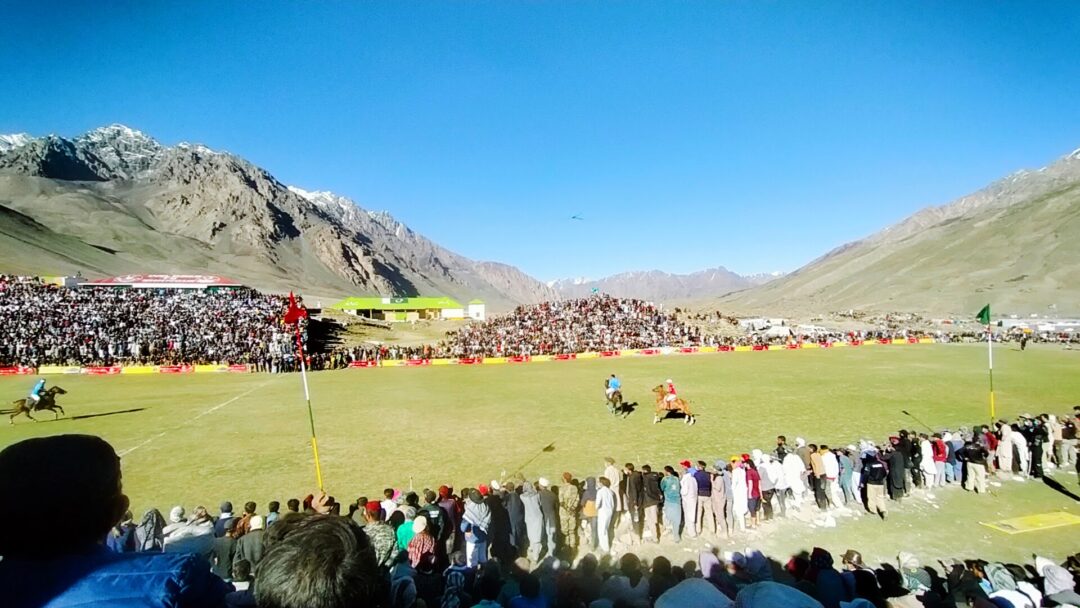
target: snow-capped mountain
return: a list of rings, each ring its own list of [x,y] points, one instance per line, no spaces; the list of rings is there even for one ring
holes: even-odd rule
[[[238,156],[196,144],[165,146],[146,134],[122,125],[110,125],[70,139],[59,137],[2,136],[0,152],[0,272],[18,261],[20,271],[50,274],[80,270],[89,275],[134,272],[208,272],[226,275],[260,288],[312,290],[324,295],[376,293],[386,295],[448,295],[464,301],[481,297],[494,309],[553,298],[554,291],[515,268],[495,263],[473,261],[437,245],[384,212],[370,212],[333,193],[285,186],[267,171]]]
[[[0,152],[5,152],[13,148],[21,146],[27,143],[33,139],[29,134],[23,133],[17,133],[19,134],[0,135]]]
[[[75,139],[77,144],[90,150],[117,175],[127,179],[133,179],[150,170],[160,159],[166,148],[157,141],[141,132],[119,124],[114,124],[93,130]]]
[[[722,267],[718,267],[688,274],[673,274],[657,270],[626,272],[595,280],[583,278],[553,280],[547,284],[555,289],[563,298],[582,297],[595,292],[621,297],[631,297],[654,301],[684,300],[718,296],[765,282],[761,275],[741,276]]]

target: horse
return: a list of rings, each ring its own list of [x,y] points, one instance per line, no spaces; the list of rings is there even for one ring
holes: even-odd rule
[[[48,389],[40,396],[40,400],[35,404],[28,398],[20,399],[13,402],[14,409],[0,410],[0,414],[10,414],[9,420],[9,424],[14,424],[14,418],[21,414],[26,414],[27,417],[34,421],[39,421],[31,416],[31,411],[42,411],[46,410],[54,412],[54,420],[58,418],[60,414],[66,414],[61,406],[56,403],[56,395],[68,393],[67,391],[58,386],[53,386]]]
[[[654,416],[654,424],[659,423],[669,412],[674,411],[683,413],[685,417],[684,420],[685,424],[691,425],[696,423],[696,417],[693,415],[687,402],[681,398],[677,397],[671,401],[666,400],[667,394],[665,386],[661,384],[651,389],[656,395],[656,410]]]
[[[627,409],[626,403],[622,401],[622,391],[617,389],[611,393],[611,396],[607,397],[608,413],[625,418],[633,411],[634,404],[630,404],[630,408]]]
[[[606,396],[606,402],[610,413],[614,414],[618,414],[621,412],[623,405],[623,397],[620,390],[615,389],[610,396]]]

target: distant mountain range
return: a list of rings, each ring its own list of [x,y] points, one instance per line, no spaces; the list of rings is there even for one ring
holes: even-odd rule
[[[220,274],[262,288],[281,290],[294,289],[331,297],[348,294],[447,295],[463,299],[482,298],[496,309],[555,298],[555,291],[510,265],[471,260],[437,245],[383,212],[366,211],[349,199],[326,192],[311,192],[282,184],[267,171],[237,156],[186,143],[170,147],[123,125],[110,125],[70,139],[53,135],[37,138],[23,134],[0,136],[0,272],[47,274],[83,272],[91,276],[139,272]]]
[[[263,289],[290,290],[330,298],[347,294],[434,295],[485,299],[495,311],[518,304],[601,293],[660,301],[688,301],[737,313],[822,313],[851,309],[969,315],[989,302],[996,312],[1080,314],[1080,149],[1039,170],[1017,172],[953,203],[927,209],[863,239],[843,245],[790,274],[741,276],[720,267],[684,275],[653,271],[624,273],[596,280],[566,279],[544,284],[510,265],[472,260],[441,247],[383,212],[371,212],[342,196],[284,185],[265,170],[235,155],[194,144],[164,145],[139,131],[115,124],[76,137],[0,135],[0,272],[47,274],[209,273],[223,275]]]
[[[919,312],[971,316],[988,302],[995,313],[1027,313],[1080,314],[1080,148],[1041,169],[1019,171],[976,192],[942,206],[928,208],[861,240],[843,245],[778,280],[726,296],[712,303],[725,310],[786,312],[793,311],[825,312],[852,309]]]
[[[618,297],[631,297],[654,301],[687,300],[718,296],[768,282],[782,275],[782,273],[766,273],[751,275],[739,275],[721,266],[688,274],[673,274],[657,270],[622,273],[595,280],[583,278],[554,280],[547,283],[563,298],[583,297],[595,293],[603,293]]]

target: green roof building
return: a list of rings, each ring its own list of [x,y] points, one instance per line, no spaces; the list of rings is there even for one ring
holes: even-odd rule
[[[465,308],[460,302],[448,297],[376,297],[349,297],[331,306],[331,308],[359,316],[388,321],[409,321],[439,319],[467,319]]]

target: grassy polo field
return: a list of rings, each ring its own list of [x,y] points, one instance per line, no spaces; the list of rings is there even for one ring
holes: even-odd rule
[[[918,345],[796,351],[723,353],[658,357],[546,362],[520,365],[361,369],[314,373],[309,376],[327,492],[344,501],[379,494],[383,487],[422,488],[448,482],[458,487],[487,482],[523,468],[526,477],[599,474],[604,456],[657,468],[686,458],[712,461],[756,448],[771,448],[778,433],[832,446],[853,443],[862,437],[881,439],[901,428],[922,428],[900,411],[905,409],[939,430],[988,420],[985,345]],[[315,485],[306,412],[299,375],[189,374],[185,375],[51,376],[47,380],[70,391],[59,399],[69,416],[53,422],[45,412],[38,424],[21,417],[14,426],[0,425],[0,448],[28,437],[65,433],[88,433],[103,436],[122,454],[125,487],[137,516],[152,506],[166,512],[173,504],[217,506],[222,500],[268,502],[306,495]],[[885,524],[861,516],[806,537],[810,528],[781,522],[748,537],[757,546],[786,552],[816,543],[843,552],[842,544],[880,547],[884,558],[900,549],[924,551],[927,559],[950,547],[973,547],[985,553],[1020,559],[1037,550],[1059,557],[1080,547],[1080,525],[1007,537],[976,522],[1060,510],[1080,514],[1077,502],[1036,482],[1006,482],[990,496],[978,497],[958,491],[941,491],[933,504],[916,498],[905,502]],[[999,417],[1065,411],[1080,402],[1080,352],[1038,346],[1025,352],[1007,345],[994,350]],[[651,388],[671,376],[699,417],[694,427],[674,418],[653,425]],[[626,419],[612,418],[603,405],[603,379],[612,372],[621,375],[627,400],[641,404]],[[7,401],[22,397],[32,385],[31,377],[0,377],[0,398]],[[1074,492],[1078,489],[1075,475],[1056,476]],[[538,453],[553,442],[555,451]]]

